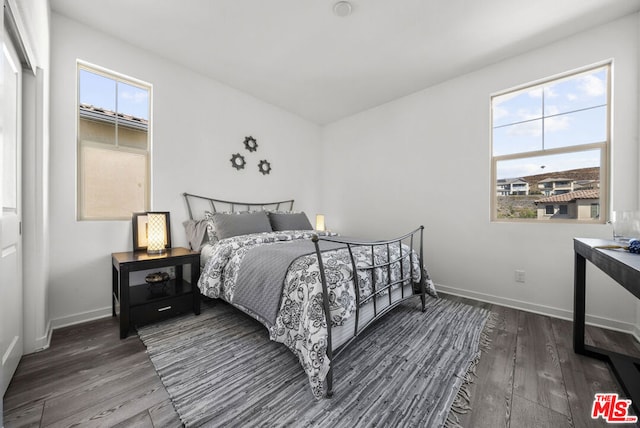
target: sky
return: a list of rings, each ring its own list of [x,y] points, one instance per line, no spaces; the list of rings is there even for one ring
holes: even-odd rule
[[[113,111],[116,111],[116,101],[117,103],[117,112],[148,120],[149,118],[149,91],[135,86],[120,82],[86,70],[81,68],[80,73],[80,102]]]
[[[492,101],[493,127],[493,155],[498,156],[518,153],[539,151],[606,141],[607,135],[607,68],[600,68],[551,82],[546,84],[499,96],[494,97]],[[546,156],[539,152],[533,157],[523,159],[498,162],[497,178],[513,178],[548,172],[600,166],[600,150],[590,150],[576,153]]]

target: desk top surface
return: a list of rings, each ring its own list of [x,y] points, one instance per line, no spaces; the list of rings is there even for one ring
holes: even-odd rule
[[[595,251],[604,255],[616,261],[624,264],[640,272],[640,255],[631,253],[623,248],[602,248],[600,247],[623,246],[621,243],[610,240],[590,238],[574,238],[574,247],[577,252],[587,254],[581,254],[590,260],[592,256],[588,253]]]
[[[600,247],[621,245],[619,243],[609,240],[586,238],[574,238],[574,249],[576,253],[582,256],[615,280],[640,299],[640,255],[631,253],[621,248],[597,248]]]

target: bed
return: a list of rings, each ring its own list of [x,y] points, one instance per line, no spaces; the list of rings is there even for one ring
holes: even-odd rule
[[[201,294],[209,298],[222,299],[259,321],[269,330],[270,339],[284,344],[295,354],[308,377],[313,395],[317,398],[333,395],[333,366],[340,353],[370,325],[406,299],[420,296],[424,312],[427,295],[438,296],[424,266],[422,226],[397,238],[381,241],[363,241],[344,237],[332,232],[314,230],[304,212],[293,211],[293,200],[264,203],[237,202],[184,193],[190,219],[185,224],[190,246],[201,253],[201,272],[198,284]]]

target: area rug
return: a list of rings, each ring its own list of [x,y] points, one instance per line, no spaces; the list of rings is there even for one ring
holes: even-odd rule
[[[419,299],[407,300],[372,326],[334,362],[334,397],[315,401],[311,392],[307,378],[294,355],[284,345],[269,341],[267,331],[262,325],[224,302],[204,303],[201,316],[189,315],[140,328],[138,332],[183,424],[188,427],[206,426],[217,427],[313,427],[402,426],[425,427],[455,426],[457,418],[453,410],[464,411],[468,398],[464,386],[472,380],[472,375],[486,341],[486,328],[490,328],[491,314],[486,310],[442,298],[428,300],[427,311],[421,313]]]

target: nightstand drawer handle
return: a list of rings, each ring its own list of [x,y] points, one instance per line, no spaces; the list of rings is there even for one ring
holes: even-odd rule
[[[159,312],[168,310],[172,308],[172,306],[166,306],[168,307],[159,308],[157,311]]]

